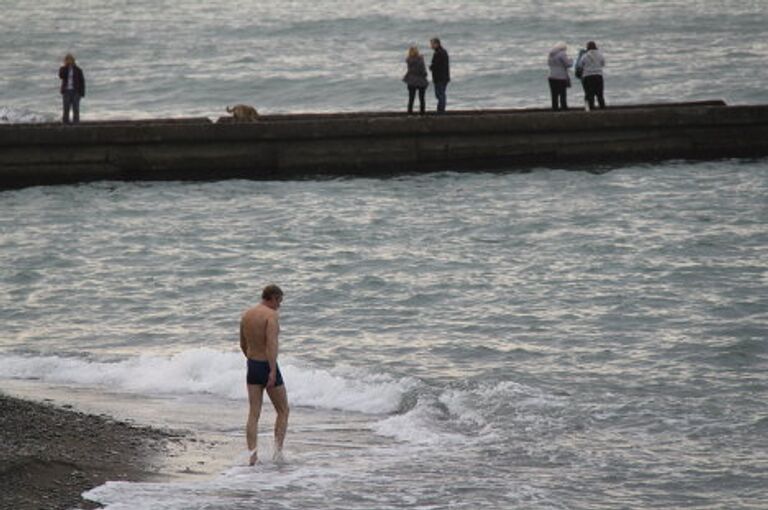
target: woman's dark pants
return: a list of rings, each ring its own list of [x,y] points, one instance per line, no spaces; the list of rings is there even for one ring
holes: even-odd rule
[[[418,90],[419,94],[420,108],[420,113],[423,114],[425,113],[425,92],[426,88],[422,87],[408,86],[409,99],[408,102],[408,112],[409,114],[413,113],[413,106],[415,98],[416,91]]]

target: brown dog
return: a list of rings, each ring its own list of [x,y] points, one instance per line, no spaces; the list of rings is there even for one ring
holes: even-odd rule
[[[237,122],[252,122],[258,120],[258,113],[256,109],[251,106],[242,104],[238,104],[230,108],[228,105],[226,108],[226,112],[231,113],[236,123]]]

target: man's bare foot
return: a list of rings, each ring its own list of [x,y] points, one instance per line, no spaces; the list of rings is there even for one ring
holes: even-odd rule
[[[258,459],[258,455],[257,450],[253,450],[249,458],[249,466],[253,466],[257,463]]]
[[[285,459],[282,450],[276,450],[273,452],[273,456],[272,458],[273,462],[277,463],[281,463],[285,462]]]

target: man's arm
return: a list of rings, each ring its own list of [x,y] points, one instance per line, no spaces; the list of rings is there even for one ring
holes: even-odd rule
[[[279,326],[277,313],[276,313],[266,321],[266,355],[270,370],[267,384],[267,388],[274,387],[276,381],[277,363]]]
[[[240,346],[243,353],[246,357],[247,359],[247,343],[246,338],[244,332],[244,321],[245,320],[241,319],[240,328]]]

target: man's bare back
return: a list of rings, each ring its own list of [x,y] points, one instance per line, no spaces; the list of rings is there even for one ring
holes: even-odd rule
[[[279,333],[279,319],[278,312],[262,303],[261,303],[245,311],[241,320],[241,348],[246,358],[257,360],[263,360],[268,361],[267,348],[267,344],[268,332],[276,340]]]

